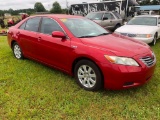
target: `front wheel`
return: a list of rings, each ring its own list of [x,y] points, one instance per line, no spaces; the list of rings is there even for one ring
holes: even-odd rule
[[[157,32],[154,36],[154,38],[152,42],[151,41],[151,45],[155,46],[154,45],[156,44],[157,38]]]
[[[77,83],[83,88],[86,90],[91,91],[96,91],[102,88],[102,75],[99,69],[96,64],[88,60],[82,60],[78,62],[75,67],[74,72],[76,79]]]
[[[23,59],[24,58],[23,55],[22,51],[20,47],[17,42],[15,42],[12,47],[13,52],[15,57],[18,59]]]
[[[114,28],[114,32],[117,28],[121,27],[121,24],[117,24]]]

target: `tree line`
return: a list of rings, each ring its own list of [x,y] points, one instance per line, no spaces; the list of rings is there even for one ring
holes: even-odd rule
[[[45,9],[45,8],[41,2],[37,2],[34,4],[34,8],[32,9],[33,8],[25,9],[14,10],[11,8],[8,10],[0,10],[0,16],[4,16],[5,13],[10,13],[12,15],[18,15],[20,13],[25,13],[30,14],[28,15],[35,14],[37,12],[44,12],[55,13],[62,14],[63,12],[63,14],[67,13],[67,9],[62,9],[60,4],[56,1],[56,3],[55,1],[52,5],[52,7],[49,11]]]
[[[151,0],[153,1],[149,0],[140,0],[139,3],[141,5],[160,5],[160,0]]]

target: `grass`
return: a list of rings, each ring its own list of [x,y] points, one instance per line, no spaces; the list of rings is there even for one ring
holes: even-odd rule
[[[0,37],[0,119],[5,120],[12,119],[10,120],[19,119],[33,119],[37,120],[42,119],[57,120],[61,119],[68,120],[129,120],[156,120],[160,119],[160,59],[159,51],[160,45],[160,41],[152,48],[157,56],[157,65],[155,73],[152,79],[149,83],[144,85],[144,86],[132,89],[120,91],[114,91],[104,90],[97,92],[89,92],[82,89],[77,85],[73,78],[59,71],[50,68],[43,65],[27,59],[23,60],[19,60],[15,59],[12,52],[7,43],[6,37]]]

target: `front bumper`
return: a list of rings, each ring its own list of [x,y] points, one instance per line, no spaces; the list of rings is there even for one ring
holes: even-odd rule
[[[140,60],[139,61],[140,56],[136,56],[135,58],[140,65],[139,67],[133,66],[128,66],[113,64],[101,64],[102,68],[101,68],[103,73],[104,79],[104,88],[106,89],[117,90],[130,88],[140,86],[144,84],[150,80],[154,73],[155,68],[156,64],[156,62],[154,62],[154,64],[152,66],[148,67]]]
[[[154,38],[153,37],[147,38],[141,38],[133,37],[133,39],[138,40],[144,42],[148,44],[152,42]]]

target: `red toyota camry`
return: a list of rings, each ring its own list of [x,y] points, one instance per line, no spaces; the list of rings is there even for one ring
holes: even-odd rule
[[[151,79],[154,72],[156,61],[155,55],[147,44],[122,36],[116,34],[112,34],[107,31],[94,22],[85,18],[79,16],[61,15],[41,15],[37,16],[34,16],[27,18],[21,22],[14,26],[9,29],[8,34],[8,42],[10,46],[13,51],[14,55],[17,59],[29,58],[65,72],[71,75],[74,75],[78,84],[83,88],[90,91],[95,91],[104,88],[116,90],[129,88],[139,86],[144,84]]]

